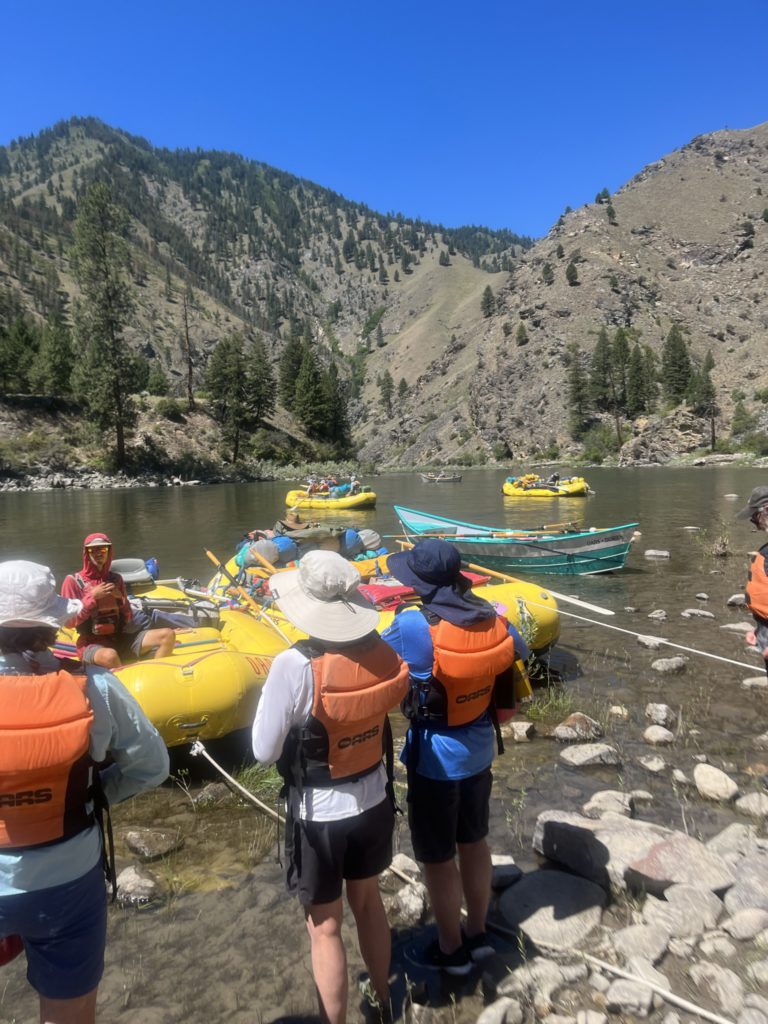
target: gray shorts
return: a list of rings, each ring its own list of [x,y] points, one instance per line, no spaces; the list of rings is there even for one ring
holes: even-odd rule
[[[80,660],[85,664],[93,664],[96,653],[106,648],[115,650],[122,660],[134,660],[140,658],[142,645],[148,630],[142,630],[133,634],[121,634],[114,643],[90,644],[79,652]]]

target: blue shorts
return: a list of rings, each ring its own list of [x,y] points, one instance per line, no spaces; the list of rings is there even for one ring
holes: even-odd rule
[[[87,994],[97,987],[103,974],[106,937],[106,890],[103,869],[100,861],[95,867],[75,881],[46,889],[0,897],[0,935],[18,934],[23,938],[27,961],[27,979],[39,995],[51,999],[73,999]]]

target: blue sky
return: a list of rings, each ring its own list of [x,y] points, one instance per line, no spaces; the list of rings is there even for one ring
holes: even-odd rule
[[[750,127],[768,119],[768,76],[765,71],[768,7],[766,0],[645,0],[641,3],[594,0],[460,0],[393,0],[380,6],[360,0],[242,0],[109,3],[5,0],[0,68],[0,143],[36,132],[66,117],[91,114],[163,146],[229,149],[307,178],[382,212],[397,211],[453,226],[476,222],[538,236],[546,232],[566,205],[579,206],[605,186],[613,191],[649,163],[706,131]]]

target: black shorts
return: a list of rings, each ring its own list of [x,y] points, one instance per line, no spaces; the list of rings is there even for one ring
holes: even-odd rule
[[[456,853],[456,844],[470,844],[485,838],[489,830],[489,808],[492,783],[492,773],[490,769],[461,780],[435,780],[413,773],[409,780],[408,818],[415,858],[422,863],[440,863],[452,859]]]
[[[359,880],[378,875],[390,865],[392,858],[392,839],[394,824],[394,811],[391,800],[387,797],[379,804],[357,816],[333,821],[317,821],[294,820],[286,825],[287,888],[295,893],[303,905],[331,903],[342,895],[343,880]]]

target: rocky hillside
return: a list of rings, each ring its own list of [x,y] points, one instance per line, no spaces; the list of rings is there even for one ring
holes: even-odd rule
[[[0,323],[22,311],[39,319],[58,309],[66,318],[75,292],[67,252],[79,198],[91,180],[107,177],[132,217],[131,270],[138,310],[127,337],[131,345],[159,364],[182,392],[185,308],[198,383],[214,344],[233,328],[261,334],[276,365],[291,325],[310,331],[321,362],[335,361],[347,385],[354,439],[363,458],[386,465],[529,457],[548,451],[574,457],[580,449],[568,434],[567,346],[574,341],[589,354],[601,327],[625,327],[657,353],[673,322],[682,325],[693,359],[714,356],[720,434],[727,433],[737,396],[764,430],[768,424],[768,367],[761,358],[768,336],[765,282],[768,258],[768,125],[704,136],[643,170],[614,195],[566,214],[535,246],[517,235],[478,228],[450,229],[369,210],[310,182],[231,154],[160,150],[92,119],[76,119],[0,150]],[[389,372],[397,389],[391,414],[382,398],[380,379]],[[634,451],[648,449],[639,439],[649,420],[632,423]],[[482,296],[490,284],[495,302],[494,312],[484,316]],[[577,281],[565,279],[568,265],[576,267]],[[685,432],[688,447],[699,425]],[[701,422],[701,445],[709,433]]]

